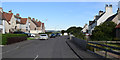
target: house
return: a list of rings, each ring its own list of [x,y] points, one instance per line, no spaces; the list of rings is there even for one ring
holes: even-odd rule
[[[82,30],[83,33],[88,33],[88,24],[85,24]]]
[[[115,27],[116,31],[116,38],[120,39],[120,23]]]
[[[44,22],[43,24],[42,22],[37,20],[36,18],[36,21],[33,17],[33,19],[29,18],[31,17],[25,18],[20,17],[19,13],[18,12],[15,16],[12,12],[12,10],[11,10],[7,13],[8,12],[4,12],[2,8],[0,8],[0,33],[4,33],[2,34],[7,33],[13,33],[15,31],[21,31],[29,33],[33,33],[36,34],[45,32]]]
[[[36,19],[34,18],[30,20],[30,33],[36,34],[41,33],[43,33],[42,28],[42,22],[37,20],[38,19],[34,20]]]
[[[93,29],[94,31],[95,26],[98,26],[106,21],[110,16],[114,15],[112,9],[112,5],[108,5],[110,6],[106,5],[105,8],[105,12],[101,11],[99,11],[99,14],[95,16],[94,15],[94,20],[93,21],[89,21],[89,25],[88,32],[91,36],[92,34]]]
[[[19,27],[21,31],[25,32],[30,33],[30,19],[28,18],[20,18],[20,27]]]
[[[0,10],[2,15],[1,14],[2,17],[1,22],[3,22],[1,26],[2,27],[4,28],[0,29],[4,32],[2,33],[11,33],[15,31],[16,21],[11,9],[8,13],[3,11],[2,7]]]
[[[107,21],[111,21],[117,24],[118,25],[120,23],[118,18],[120,15],[120,10],[118,9],[116,14],[113,15],[108,18],[105,22]],[[118,15],[119,15],[119,16],[118,17]]]

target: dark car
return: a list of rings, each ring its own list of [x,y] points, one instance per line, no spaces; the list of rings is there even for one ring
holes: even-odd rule
[[[60,33],[56,33],[56,36],[61,36]]]
[[[24,32],[20,31],[16,31],[12,33],[17,34],[25,34],[29,37],[32,35],[29,33]]]
[[[57,36],[55,34],[51,34],[50,38],[55,38]]]

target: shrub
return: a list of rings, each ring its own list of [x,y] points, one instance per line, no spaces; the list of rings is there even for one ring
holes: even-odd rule
[[[2,38],[0,42],[2,41],[1,45],[2,43],[2,45],[6,45],[7,41],[7,38],[12,37],[16,37],[27,36],[24,34],[2,34],[2,36],[1,34]]]

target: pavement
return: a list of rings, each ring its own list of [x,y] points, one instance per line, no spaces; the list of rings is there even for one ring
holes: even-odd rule
[[[82,60],[90,60],[88,59],[93,60],[110,60],[108,59],[107,59],[95,53],[88,50],[84,50],[80,48],[82,47],[80,47],[71,41],[72,40],[67,39],[66,42],[76,55]]]
[[[44,60],[59,60],[57,59],[64,60],[68,60],[66,59],[71,60],[80,60],[79,58],[68,45],[67,43],[66,45],[66,39],[68,39],[64,36],[60,36],[62,37],[50,38],[47,40],[37,40],[39,39],[33,40],[29,40],[13,44],[4,46],[2,48],[2,55],[3,59],[1,60],[42,60],[39,58],[42,58]]]

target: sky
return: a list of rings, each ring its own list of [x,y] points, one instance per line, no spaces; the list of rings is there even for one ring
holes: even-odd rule
[[[116,13],[117,11],[118,2],[4,2],[3,1],[2,6],[5,12],[8,12],[9,10],[13,10],[12,11],[14,14],[19,13],[21,17],[25,18],[29,17],[38,19],[39,20],[44,23],[45,23],[46,30],[63,30],[63,29],[65,30],[70,27],[73,26],[82,27],[91,20],[93,20],[94,16],[97,15],[100,10],[106,11],[105,10],[105,5],[108,4],[112,4],[113,6],[113,12]]]

